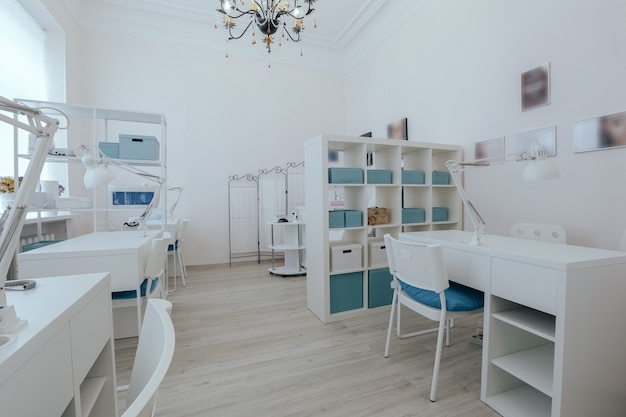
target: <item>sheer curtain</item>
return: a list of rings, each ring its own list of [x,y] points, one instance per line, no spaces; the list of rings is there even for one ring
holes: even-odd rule
[[[45,32],[25,10],[14,0],[2,0],[0,4],[0,55],[2,63],[0,67],[0,95],[10,99],[17,98],[31,98],[41,100],[47,99],[48,86],[46,85],[45,68]],[[0,176],[14,176],[14,170],[13,127],[1,122],[0,127]],[[27,142],[21,139],[20,146],[27,147]],[[26,169],[25,163],[21,173]]]

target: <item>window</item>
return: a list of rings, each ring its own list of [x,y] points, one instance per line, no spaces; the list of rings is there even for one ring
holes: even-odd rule
[[[0,95],[10,99],[22,98],[46,101],[50,99],[49,73],[60,73],[57,71],[50,71],[49,64],[51,49],[64,51],[61,38],[55,37],[56,33],[61,33],[60,28],[41,4],[19,0],[2,0],[0,4],[0,56],[2,60],[0,71]],[[13,127],[5,123],[0,123],[0,176],[14,176],[14,154]],[[41,179],[56,179],[67,185],[67,167],[60,164],[46,164]],[[27,132],[20,132],[19,153],[26,153],[28,147]],[[64,133],[58,131],[54,143],[64,142]],[[19,163],[19,174],[23,175],[28,163]],[[19,3],[29,7],[28,11]],[[53,36],[52,44],[49,35]],[[40,25],[41,19],[46,21]]]

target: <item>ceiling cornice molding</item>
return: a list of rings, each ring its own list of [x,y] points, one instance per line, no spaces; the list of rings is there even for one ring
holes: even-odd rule
[[[266,59],[263,54],[244,40],[238,42],[228,42],[220,24],[215,30],[217,12],[185,6],[176,2],[161,0],[63,0],[64,4],[85,30],[108,34],[169,43],[181,43],[220,52],[220,57],[227,50],[253,58]],[[299,45],[304,51],[305,57],[282,57],[283,53],[272,54],[272,62],[293,61],[293,65],[303,65],[321,69],[345,72],[362,59],[411,15],[427,0],[366,0],[359,3],[358,11],[354,9],[350,19],[346,21],[343,28],[336,36],[330,37],[321,35],[314,30],[307,31],[306,36]],[[332,0],[326,0],[330,5]]]
[[[403,25],[428,3],[435,0],[387,0],[385,7],[380,8],[375,17],[371,19],[366,30],[360,31],[358,36],[354,36],[347,45],[343,48],[344,66],[344,71],[348,71],[360,62],[385,40],[391,36],[399,27]]]

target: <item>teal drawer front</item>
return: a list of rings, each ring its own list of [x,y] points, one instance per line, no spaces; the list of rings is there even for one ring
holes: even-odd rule
[[[367,182],[370,184],[392,184],[392,170],[367,170]]]
[[[363,308],[363,272],[355,272],[351,273],[334,275],[330,275],[330,314],[335,313]]]
[[[402,224],[415,223],[425,223],[425,210],[422,208],[402,208]]]
[[[363,214],[361,211],[355,210],[345,210],[345,227],[361,227],[363,224]]]
[[[435,222],[448,221],[448,208],[444,207],[433,207],[432,210],[432,221]]]
[[[343,210],[338,210],[336,211],[329,211],[329,228],[341,228],[345,227],[345,215]]]
[[[432,184],[435,185],[449,185],[450,183],[450,176],[449,172],[441,171],[433,171],[432,176]]]
[[[340,184],[363,184],[364,175],[363,174],[363,169],[357,168],[328,168],[328,177],[329,183]]]
[[[384,269],[370,270],[368,273],[368,307],[373,308],[391,304],[393,295],[393,291],[390,285],[392,278],[388,268],[382,268]]]
[[[402,184],[425,184],[425,171],[407,170],[403,170],[402,173]]]

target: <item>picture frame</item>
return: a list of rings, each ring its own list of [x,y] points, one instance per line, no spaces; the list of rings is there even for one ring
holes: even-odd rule
[[[550,64],[548,63],[521,73],[521,107],[522,111],[530,110],[538,107],[545,106],[550,104]]]
[[[475,148],[474,157],[476,162],[486,162],[490,163],[495,162],[504,161],[505,157],[505,136],[475,142]]]
[[[577,121],[574,122],[573,131],[573,147],[574,153],[578,153],[617,148],[621,148],[626,146],[626,112],[620,112]]]
[[[538,142],[544,147],[547,157],[556,156],[556,126],[550,126],[548,127],[522,132],[516,134],[516,143],[515,154],[518,159],[523,159],[522,156],[524,154],[528,155],[532,154],[535,143]]]
[[[387,139],[393,139],[408,140],[408,118],[404,118],[388,124],[387,127]]]

